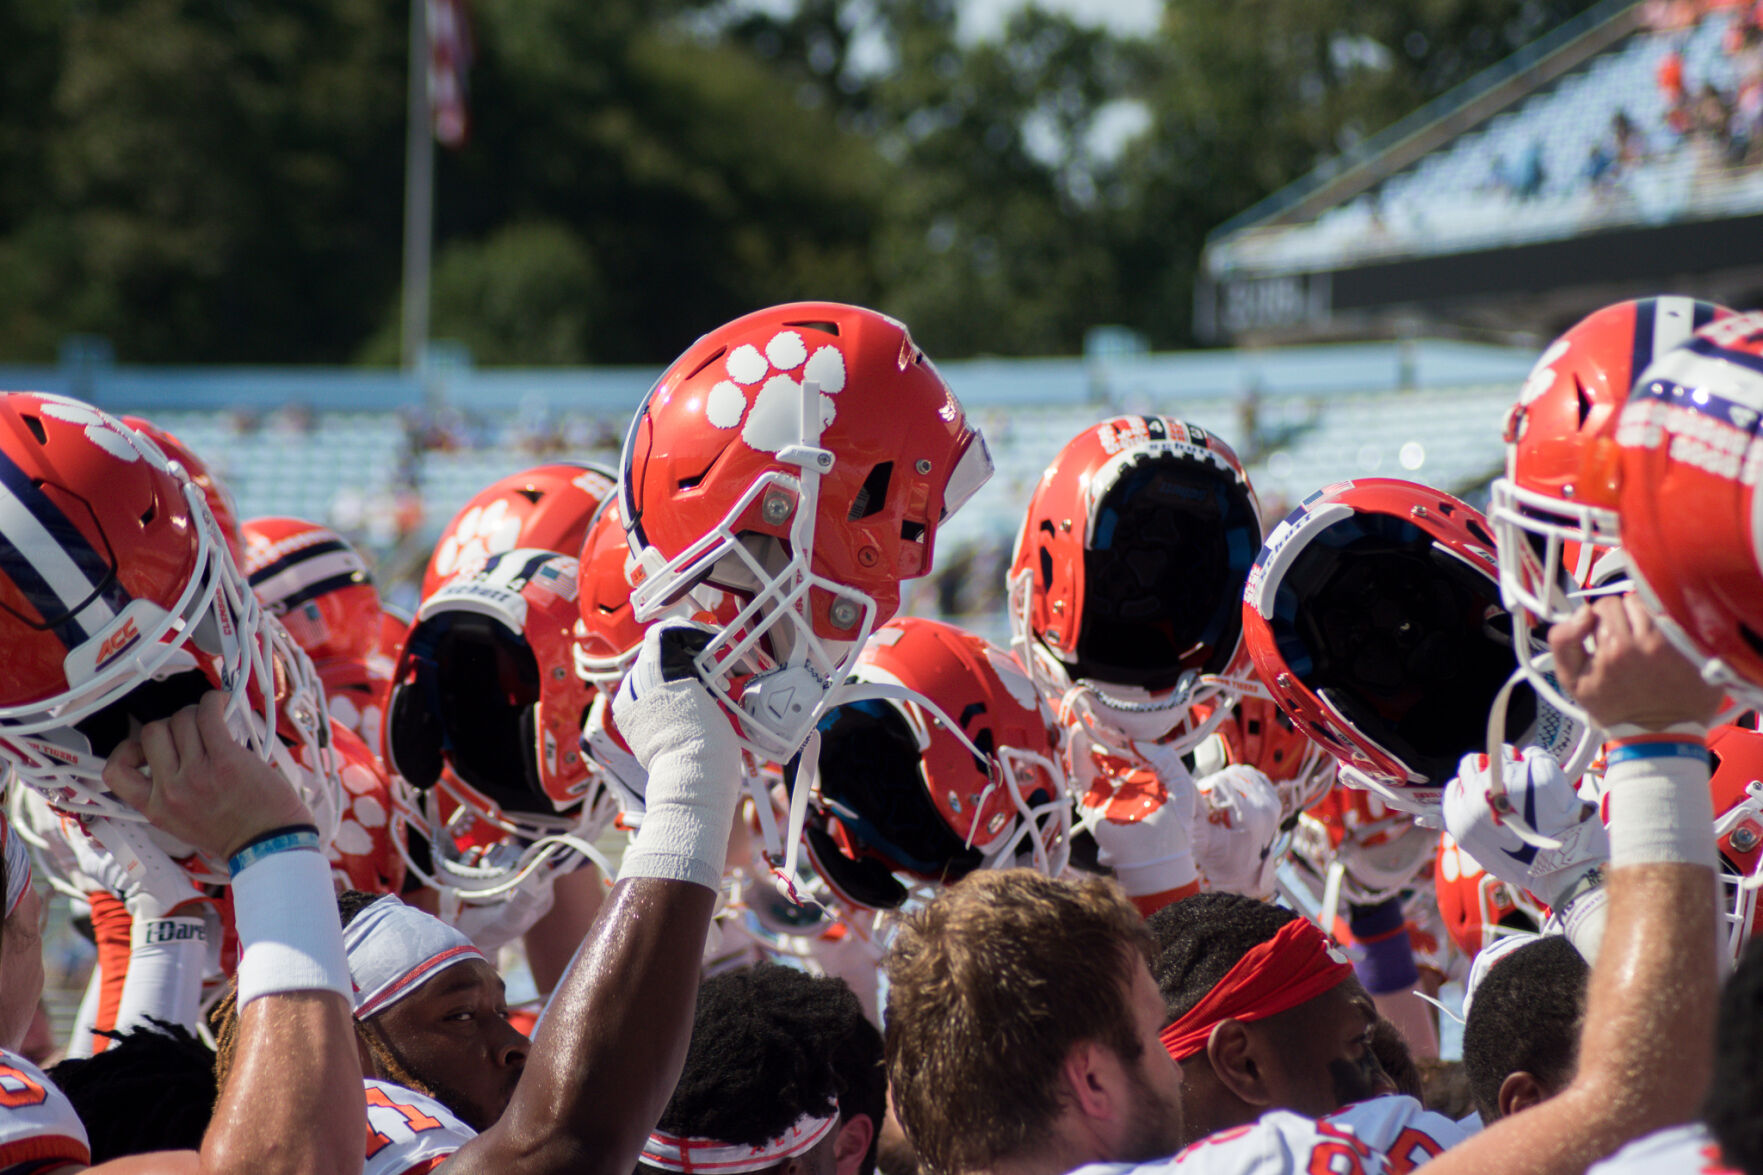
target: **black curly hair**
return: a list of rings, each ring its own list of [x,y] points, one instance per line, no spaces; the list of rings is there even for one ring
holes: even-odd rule
[[[692,1036],[682,1075],[659,1123],[658,1130],[675,1135],[715,1139],[731,1145],[758,1145],[775,1138],[805,1114],[824,1115],[837,1103],[841,1124],[859,1113],[869,1115],[878,1136],[886,1108],[882,1037],[864,1016],[860,1002],[843,980],[813,976],[793,968],[770,963],[715,975],[700,985]],[[873,1138],[862,1172],[873,1173],[877,1142]],[[658,1170],[639,1162],[637,1172],[650,1173]]]
[[[1293,911],[1238,894],[1220,891],[1197,894],[1161,908],[1146,921],[1158,944],[1153,973],[1165,1004],[1167,1022],[1174,1022],[1200,1002],[1251,949],[1274,938],[1282,926],[1299,916]]]
[[[1500,1118],[1499,1091],[1506,1078],[1514,1072],[1527,1072],[1552,1089],[1560,1090],[1577,1072],[1579,1038],[1584,1015],[1590,968],[1578,951],[1563,936],[1549,935],[1514,950],[1490,969],[1475,990],[1463,1034],[1463,1058],[1472,1097],[1485,1124]]]
[[[1750,941],[1722,991],[1718,1014],[1713,1079],[1702,1115],[1720,1146],[1725,1163],[1751,1175],[1763,1175],[1763,1068],[1756,1062],[1763,1043],[1763,938]]]
[[[93,1057],[66,1059],[47,1072],[72,1103],[87,1132],[94,1164],[125,1156],[163,1150],[198,1149],[211,1117],[217,1095],[214,1052],[182,1026],[149,1017],[149,1024],[123,1033],[104,1032],[113,1042]]]

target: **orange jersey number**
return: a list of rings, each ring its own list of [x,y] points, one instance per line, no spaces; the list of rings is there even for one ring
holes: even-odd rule
[[[412,1106],[395,1102],[381,1089],[369,1086],[365,1092],[367,1106],[372,1107],[377,1106],[395,1111],[403,1117],[411,1130],[417,1133],[442,1128],[442,1122]],[[386,1134],[375,1131],[370,1123],[366,1128],[366,1157],[371,1158],[392,1141]]]
[[[23,1071],[8,1065],[0,1065],[0,1106],[15,1109],[43,1104],[47,1096],[45,1087]]]

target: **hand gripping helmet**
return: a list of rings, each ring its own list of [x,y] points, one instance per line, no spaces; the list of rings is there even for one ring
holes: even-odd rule
[[[121,422],[146,436],[174,466],[174,472],[180,472],[200,489],[226,541],[227,547],[236,565],[244,566],[243,542],[236,503],[229,489],[213,473],[210,466],[176,436],[141,417],[124,415]]]
[[[416,794],[405,793],[402,812],[430,842],[434,873],[415,860],[409,863],[425,880],[466,900],[500,901],[547,863],[562,864],[566,848],[598,861],[590,843],[600,830],[586,823],[602,814],[583,810],[593,779],[580,748],[581,727],[593,690],[572,671],[571,642],[577,618],[577,560],[534,548],[491,554],[483,564],[450,578],[420,606],[397,665],[385,717],[384,744],[388,764]],[[496,851],[458,859],[447,818],[461,810],[497,831]]]
[[[1621,457],[1618,498],[1624,545],[1639,593],[1659,618],[1660,628],[1709,680],[1755,706],[1763,696],[1763,504],[1758,501],[1763,445],[1758,426],[1763,417],[1763,313],[1749,313],[1716,321],[1652,365],[1638,380],[1621,415],[1617,436]]]
[[[1548,908],[1527,891],[1513,887],[1488,873],[1445,832],[1440,838],[1433,877],[1438,908],[1453,942],[1471,959],[1498,940],[1516,933],[1538,933],[1549,915]]]
[[[587,526],[599,505],[612,494],[614,478],[611,472],[596,466],[571,463],[553,463],[532,468],[503,478],[480,491],[450,520],[432,554],[420,589],[424,600],[435,592],[443,580],[480,565],[488,556],[518,548],[549,550],[575,557],[581,550]]]
[[[1322,744],[1342,765],[1341,783],[1372,790],[1403,812],[1424,812],[1434,807],[1463,754],[1482,747],[1489,717],[1512,667],[1510,619],[1501,606],[1490,531],[1477,511],[1446,493],[1391,478],[1333,484],[1309,497],[1273,530],[1249,574],[1242,612],[1245,636],[1258,676],[1297,727]],[[1580,732],[1524,688],[1514,692],[1505,714],[1504,741],[1515,744],[1531,740],[1564,755]]]
[[[619,686],[640,650],[647,625],[636,620],[631,604],[631,588],[625,577],[625,568],[631,557],[616,499],[608,499],[592,522],[582,553],[579,590],[580,610],[573,641],[575,673],[593,689],[594,697],[583,733],[590,768],[613,793],[611,800],[633,826],[640,818],[643,808],[644,773],[616,726],[610,707]],[[738,608],[730,598],[721,598],[718,610],[693,613],[691,618],[713,629],[732,618]]]
[[[1205,776],[1231,765],[1248,765],[1264,772],[1280,796],[1281,827],[1289,826],[1301,812],[1318,804],[1334,785],[1335,763],[1322,747],[1297,727],[1273,700],[1245,694],[1232,705],[1213,734],[1195,748],[1195,776]]]
[[[171,469],[159,449],[112,417],[79,401],[48,395],[8,392],[0,401],[0,643],[7,650],[0,673],[0,753],[22,779],[68,812],[139,822],[144,819],[107,789],[100,777],[106,756],[130,733],[130,722],[163,719],[216,687],[228,695],[227,718],[235,738],[284,770],[300,791],[324,835],[333,830],[337,814],[336,775],[329,765],[329,726],[310,663],[276,623],[261,614],[198,487]],[[303,745],[318,770],[303,772],[290,756],[288,746]],[[224,863],[210,870],[225,880]]]
[[[1080,721],[1102,745],[1120,748],[1133,741],[1174,741],[1177,752],[1210,733],[1190,723],[1193,704],[1236,692],[1225,676],[1238,650],[1242,628],[1238,600],[1261,536],[1258,504],[1240,463],[1229,446],[1204,430],[1167,416],[1119,417],[1088,429],[1066,444],[1035,489],[1015,549],[1008,583],[1012,646],[1062,723]],[[1214,722],[1223,720],[1223,706],[1212,711]]]
[[[313,662],[328,691],[369,683],[369,662],[378,650],[381,620],[380,598],[364,559],[347,540],[329,527],[292,517],[271,516],[248,520],[241,528],[246,544],[245,570],[254,593],[264,610],[278,619]]]
[[[1627,573],[1626,560],[1604,558],[1622,544],[1617,502],[1617,420],[1636,377],[1652,362],[1689,338],[1696,329],[1734,313],[1718,305],[1682,297],[1656,297],[1615,303],[1591,314],[1556,340],[1539,358],[1506,421],[1507,474],[1493,482],[1489,516],[1496,539],[1502,597],[1520,631],[1566,620],[1577,603],[1569,593]],[[1547,645],[1519,645],[1519,671],[1553,706],[1589,721],[1556,684]]]
[[[850,684],[819,722],[816,779],[802,779],[809,754],[791,765],[792,801],[805,792],[811,809],[803,830],[809,858],[830,889],[847,902],[874,909],[898,908],[910,895],[907,882],[948,884],[978,868],[1031,866],[1052,877],[1062,871],[1068,854],[1070,806],[1049,714],[1026,675],[1008,654],[966,630],[927,619],[899,618],[876,630],[862,652]]]
[[[1735,961],[1753,933],[1757,909],[1759,865],[1763,863],[1763,733],[1731,725],[1719,725],[1710,732],[1707,742],[1712,762],[1711,786],[1715,816],[1715,833],[1721,864],[1719,872],[1722,946]]]
[[[901,324],[873,311],[833,303],[794,303],[752,313],[702,336],[668,368],[634,415],[623,450],[618,502],[632,553],[632,605],[637,620],[647,623],[694,593],[701,608],[727,592],[740,608],[697,658],[698,671],[730,714],[748,749],[778,761],[798,750],[875,625],[890,619],[899,604],[899,581],[931,571],[936,530],[989,477],[992,465],[981,435]]]

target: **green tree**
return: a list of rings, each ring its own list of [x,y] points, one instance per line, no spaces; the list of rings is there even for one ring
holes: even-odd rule
[[[108,334],[126,359],[339,359],[349,351],[348,335],[394,276],[375,255],[380,240],[397,237],[402,27],[372,6],[321,0],[295,7],[174,0],[56,6],[24,46],[27,69],[49,99],[37,135],[40,164],[28,196],[6,199],[5,240],[0,252],[0,346],[20,357],[41,358],[62,332],[82,330]]]

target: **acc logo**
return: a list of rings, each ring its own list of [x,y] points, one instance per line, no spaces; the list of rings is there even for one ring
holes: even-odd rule
[[[117,630],[105,637],[98,651],[94,666],[95,670],[100,669],[125,651],[140,639],[140,634],[133,617],[128,617]]]
[[[744,344],[732,350],[723,363],[727,377],[711,387],[704,400],[704,416],[715,429],[742,428],[742,439],[755,450],[774,453],[799,441],[797,422],[803,382],[811,380],[819,384],[822,428],[830,426],[836,417],[835,396],[845,388],[847,377],[845,362],[837,346],[829,343],[809,353],[801,334],[790,329],[774,334],[762,353],[754,344]],[[747,389],[758,386],[757,394],[749,403]],[[800,371],[800,380],[789,373]]]

